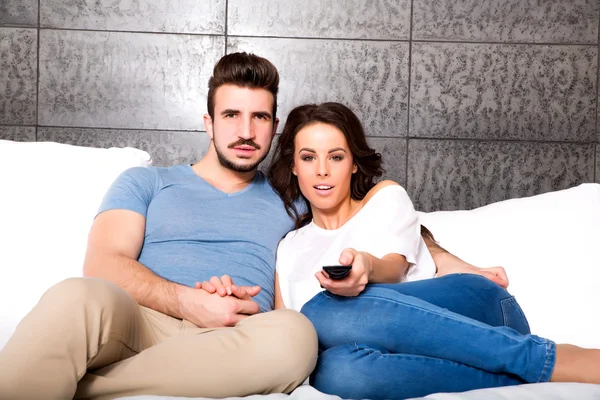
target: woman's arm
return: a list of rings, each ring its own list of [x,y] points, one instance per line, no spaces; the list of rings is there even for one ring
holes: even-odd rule
[[[274,308],[275,310],[279,309],[283,309],[287,307],[285,307],[281,293],[279,282],[278,274],[276,271],[275,276],[275,289]]]
[[[429,230],[425,227],[426,233],[422,228],[422,233],[426,246],[432,257],[437,271],[436,276],[439,277],[450,274],[459,273],[468,273],[481,275],[489,279],[504,288],[508,288],[509,282],[508,277],[504,268],[500,266],[485,268],[481,268],[468,263],[455,255],[449,252],[438,244]]]
[[[404,256],[397,254],[388,254],[381,258],[376,257],[369,253],[356,251],[355,249],[349,248],[343,250],[339,260],[341,265],[353,265],[349,275],[343,279],[339,280],[330,279],[324,271],[317,272],[315,276],[319,281],[322,287],[335,294],[343,296],[356,296],[362,292],[365,288],[367,283],[395,283],[399,282],[406,272],[409,264]]]
[[[376,257],[368,253],[364,253],[367,259],[368,257],[372,266],[369,274],[368,281],[370,283],[398,283],[405,275],[409,266],[405,256],[398,254],[390,254],[386,255],[381,258]]]

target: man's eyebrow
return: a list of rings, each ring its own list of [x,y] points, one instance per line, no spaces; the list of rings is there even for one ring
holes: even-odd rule
[[[264,117],[270,119],[272,118],[272,114],[266,111],[257,111],[252,113],[255,116],[259,116]]]
[[[347,152],[344,148],[338,147],[328,151],[328,153],[332,153],[338,151],[343,151],[344,153],[348,153]],[[314,153],[316,153],[316,151],[314,149],[305,147],[305,148],[300,149],[298,152],[299,153],[303,151]]]
[[[231,109],[225,109],[220,113],[221,115],[234,114],[239,114],[240,112],[239,110]]]

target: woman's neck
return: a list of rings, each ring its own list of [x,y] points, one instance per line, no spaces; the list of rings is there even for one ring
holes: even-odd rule
[[[325,210],[314,208],[316,207],[311,206],[313,221],[317,226],[323,229],[332,230],[337,229],[344,225],[355,213],[362,202],[353,199],[349,196],[348,198],[341,202],[334,208]]]

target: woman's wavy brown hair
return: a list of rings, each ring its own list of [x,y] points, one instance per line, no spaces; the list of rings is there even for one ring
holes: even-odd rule
[[[318,105],[310,104],[298,106],[291,111],[278,141],[273,159],[269,167],[268,176],[273,186],[283,200],[289,215],[295,219],[296,230],[312,220],[312,213],[309,202],[301,193],[297,178],[291,171],[294,163],[295,137],[300,130],[312,124],[321,123],[327,124],[335,127],[343,133],[353,157],[353,161],[358,171],[351,176],[351,199],[362,200],[368,192],[376,183],[376,178],[381,177],[383,173],[381,154],[369,147],[363,127],[357,116],[347,107],[339,103],[329,102]],[[301,199],[306,203],[307,213],[299,214],[295,202]]]

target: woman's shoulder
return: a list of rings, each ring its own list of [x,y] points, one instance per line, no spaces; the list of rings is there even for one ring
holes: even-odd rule
[[[392,202],[402,201],[409,198],[408,197],[406,190],[400,185],[396,182],[392,180],[385,180],[378,183],[372,188],[368,192],[361,202],[361,207],[363,207],[369,203],[376,199],[383,201],[394,201]]]
[[[308,239],[310,239],[310,223],[300,228],[293,230],[287,233],[282,239],[279,244],[280,247],[284,246],[288,246],[293,244],[304,243]]]

